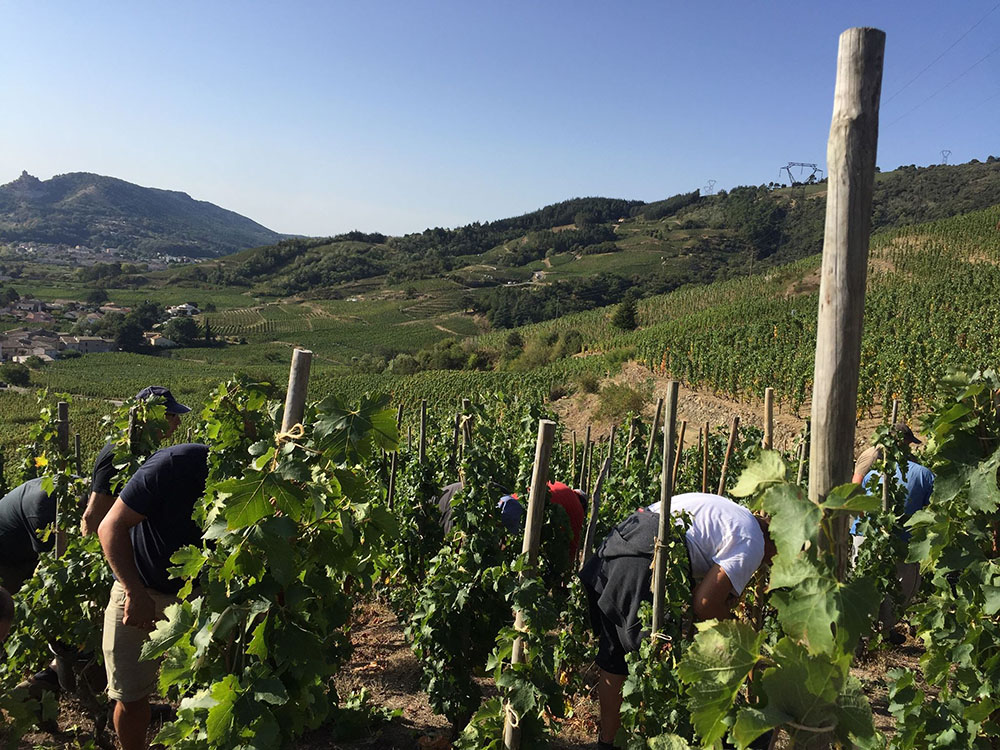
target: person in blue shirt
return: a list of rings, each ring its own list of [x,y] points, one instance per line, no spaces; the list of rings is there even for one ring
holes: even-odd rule
[[[897,532],[902,539],[909,541],[910,533],[903,525],[913,514],[929,505],[934,485],[934,474],[914,459],[910,446],[922,444],[906,424],[898,423],[891,428],[902,438],[907,451],[905,458],[905,477],[902,464],[896,464],[894,478],[895,485],[905,487],[906,495]],[[882,456],[881,446],[872,446],[860,455],[856,464],[852,481],[867,489],[876,477],[880,487],[884,480],[882,472],[871,470],[874,461]],[[919,563],[908,563],[900,561],[897,565],[897,576],[899,581],[900,609],[905,609],[920,587]],[[898,620],[898,613],[891,597],[886,597],[882,602],[879,615],[882,631],[892,643],[902,642],[902,637],[892,629]],[[851,530],[854,537],[855,555],[864,538],[857,533],[859,520],[855,520]]]

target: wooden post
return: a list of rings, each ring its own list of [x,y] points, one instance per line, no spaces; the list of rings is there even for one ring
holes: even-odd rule
[[[406,445],[408,451],[412,450],[412,426],[408,425],[407,428],[407,440]]]
[[[80,433],[74,433],[74,450],[76,470],[76,475],[81,476],[82,474],[82,463],[81,440]]]
[[[708,470],[709,448],[710,424],[706,421],[703,428],[704,434],[704,440],[702,448],[702,493],[707,493],[708,483]]]
[[[850,28],[840,36],[833,114],[827,153],[828,183],[824,244],[821,270],[812,410],[812,432],[809,479],[809,499],[816,503],[822,502],[833,487],[848,482],[852,473],[857,396],[869,242],[885,32],[869,28]],[[848,518],[846,514],[834,524],[832,545],[840,578],[846,573],[848,558]]]
[[[462,398],[462,455],[464,455],[466,448],[472,443],[471,401],[467,398]]]
[[[63,401],[59,401],[57,405],[57,438],[60,451],[64,458],[68,458],[69,450],[69,431],[68,402]]]
[[[391,454],[390,470],[387,491],[387,508],[391,509],[393,505],[397,473],[399,448]],[[398,405],[396,418],[397,426],[401,423],[403,412],[403,404]]]
[[[679,384],[675,380],[668,383],[666,416],[664,421],[663,454],[661,468],[661,488],[658,532],[653,561],[653,587],[654,599],[653,603],[652,630],[654,634],[662,631],[665,617],[665,587],[666,561],[665,547],[669,527],[671,523],[671,510],[673,490],[672,469],[674,462],[673,454]]]
[[[717,495],[723,495],[727,474],[728,464],[733,454],[737,437],[740,420],[739,416],[734,416],[732,419],[730,435],[722,466]]]
[[[608,440],[608,447],[607,458],[612,459],[613,457],[614,445],[616,434],[617,426],[612,424]]]
[[[60,401],[57,404],[57,438],[61,457],[60,466],[63,460],[69,461],[69,429],[68,402]],[[59,527],[60,506],[64,498],[56,497],[56,510],[54,522],[55,531],[54,555],[59,559],[64,554],[66,546],[66,535]]]
[[[585,474],[586,470],[588,453],[590,444],[591,431],[591,427],[589,424],[586,429],[585,436],[582,447],[582,451],[580,471],[576,487],[584,489]]]
[[[799,459],[797,475],[797,483],[800,487],[803,483],[805,464],[805,460],[809,450],[809,443],[810,427],[808,419],[803,429],[802,442],[799,448]]]
[[[888,511],[889,507],[889,478],[886,471],[882,471],[882,511]],[[896,424],[898,418],[899,400],[894,398],[891,410],[890,429]],[[884,463],[888,461],[888,453],[883,447],[882,454],[882,458]]]
[[[630,421],[628,437],[626,443],[626,450],[624,464],[627,467],[630,463],[631,456],[635,433],[636,420],[633,417]]]
[[[647,449],[647,452],[644,464],[647,469],[650,465],[657,436],[657,430],[660,420],[664,403],[664,398],[658,398]]]
[[[535,458],[530,488],[522,553],[529,568],[521,573],[521,579],[532,573],[537,561],[541,530],[548,490],[547,484],[552,448],[556,426],[551,420],[540,420],[539,424]],[[507,703],[505,710],[504,745],[505,750],[517,750],[520,746],[520,717],[515,717],[511,706]],[[511,658],[511,664],[523,663],[525,658],[523,640],[519,637],[514,640]],[[523,613],[518,609],[515,616],[515,629],[519,631],[524,629]]]
[[[457,466],[459,455],[459,450],[460,430],[462,414],[459,410],[455,415],[454,420],[452,442],[451,461],[453,465]]]
[[[293,353],[289,375],[289,379],[281,431],[286,434],[297,424],[301,422],[304,412],[311,364],[312,354],[310,350],[296,348]]]
[[[592,555],[600,504],[599,497],[605,480],[610,470],[611,458],[607,457],[600,471],[590,498],[591,503],[588,523],[579,557],[579,568],[583,567]]]
[[[571,479],[576,476],[576,460],[577,446],[576,433],[575,430],[571,432],[572,441],[571,446],[571,460],[570,471]]]
[[[426,457],[426,434],[427,404],[426,399],[421,399],[419,417],[418,453],[418,463],[424,464]]]
[[[774,389],[768,386],[765,391],[764,408],[764,433],[762,446],[764,450],[773,450],[773,399]]]
[[[677,478],[683,454],[683,445],[687,424],[687,420],[682,420],[678,436],[676,454],[673,466],[671,482],[671,487],[676,487]]]
[[[593,467],[593,458],[595,443],[591,442],[588,447],[587,452],[587,462],[586,471],[584,477],[584,482],[581,488],[583,491],[589,494],[591,486],[591,479]]]

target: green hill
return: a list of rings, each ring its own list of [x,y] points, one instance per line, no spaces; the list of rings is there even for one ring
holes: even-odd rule
[[[24,172],[19,178],[0,187],[0,242],[31,242],[45,244],[81,245],[94,248],[114,247],[151,257],[157,253],[203,257],[213,257],[279,241],[283,236],[245,217],[207,202],[195,200],[185,193],[138,186],[119,179],[87,173],[68,173],[42,181]]]

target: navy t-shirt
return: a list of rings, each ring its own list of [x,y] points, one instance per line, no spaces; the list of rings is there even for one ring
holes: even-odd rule
[[[10,564],[34,561],[38,559],[38,554],[51,550],[56,536],[52,533],[44,543],[39,537],[39,531],[54,523],[56,515],[56,500],[48,496],[41,488],[42,478],[37,478],[24,483],[12,490],[0,499],[0,561]]]
[[[200,543],[203,531],[192,519],[194,506],[204,493],[208,469],[207,463],[208,447],[200,444],[182,444],[161,449],[151,456],[137,471],[121,491],[120,498],[128,507],[147,518],[131,529],[135,561],[140,576],[147,587],[168,594],[176,593],[182,585],[181,581],[171,578],[167,572],[171,555],[183,546]]]
[[[116,481],[118,471],[114,465],[114,452],[112,444],[108,441],[99,453],[95,461],[92,475],[91,492],[112,496],[116,496],[121,487],[120,483]]]

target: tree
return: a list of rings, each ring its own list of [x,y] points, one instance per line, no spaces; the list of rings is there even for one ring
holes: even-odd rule
[[[137,352],[141,350],[144,344],[143,329],[135,320],[122,319],[115,329],[113,335],[114,343],[116,348],[122,351],[131,352]]]
[[[625,296],[617,308],[611,320],[612,325],[622,330],[630,331],[635,330],[638,326],[638,313],[636,299],[635,295],[630,291],[625,294]]]
[[[0,290],[0,306],[6,306],[21,299],[19,293],[12,287],[6,287],[1,289]]]
[[[193,346],[201,338],[202,332],[199,327],[197,322],[192,318],[184,316],[172,318],[164,325],[163,332],[164,336],[181,346]]]
[[[105,289],[96,288],[87,293],[86,302],[97,305],[102,304],[108,301],[109,297]]]
[[[0,365],[0,379],[13,385],[20,386],[28,386],[30,383],[30,373],[29,368],[22,364],[10,362]]]
[[[31,355],[25,360],[25,364],[31,369],[36,370],[41,370],[45,363],[41,357],[35,355]]]
[[[203,333],[203,339],[207,346],[214,342],[215,337],[210,325],[208,318],[206,317],[204,320]]]

